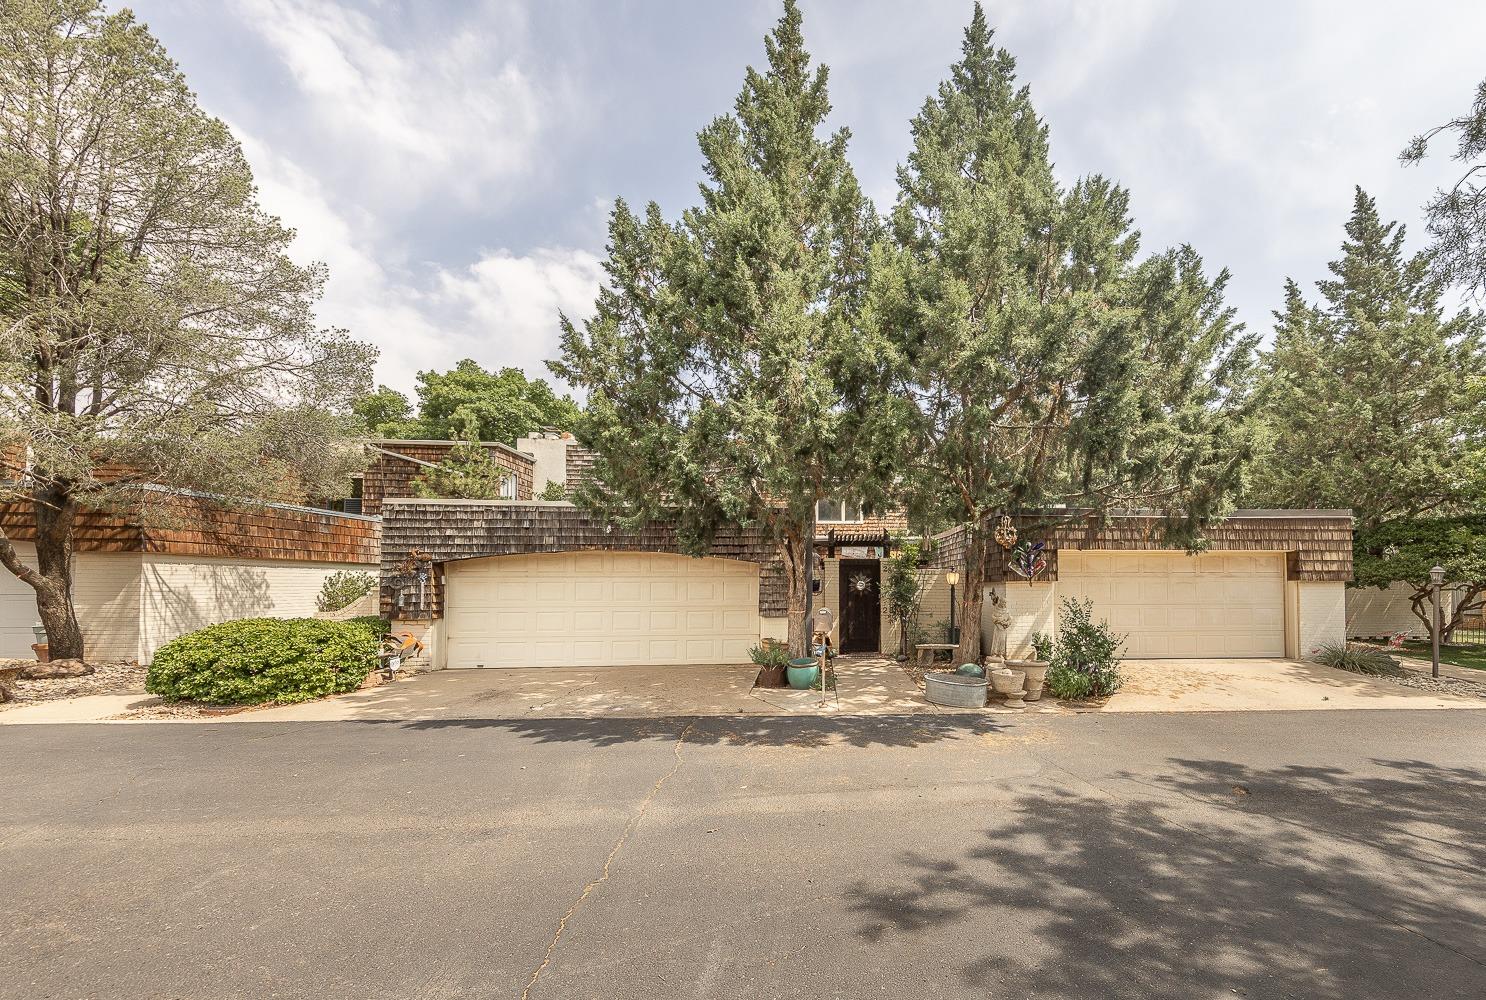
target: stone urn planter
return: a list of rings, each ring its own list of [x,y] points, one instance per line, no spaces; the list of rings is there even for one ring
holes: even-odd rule
[[[820,672],[819,663],[813,658],[799,658],[791,660],[787,669],[787,674],[789,685],[792,689],[803,690],[811,688],[818,680]]]
[[[954,673],[932,672],[925,675],[925,696],[930,703],[949,707],[972,708],[983,708],[987,700],[987,682],[985,678]]]
[[[991,672],[989,676],[991,684],[996,694],[1005,697],[1007,708],[1025,708],[1023,697],[1026,676],[1023,671],[1003,668]]]
[[[1025,701],[1037,701],[1041,699],[1046,674],[1050,665],[1048,661],[1035,660],[1025,661],[1008,661],[1008,668],[1021,671],[1026,675],[1025,686]]]

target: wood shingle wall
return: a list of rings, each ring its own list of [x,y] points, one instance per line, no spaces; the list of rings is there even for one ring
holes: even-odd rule
[[[1287,553],[1287,579],[1302,581],[1350,581],[1352,577],[1352,517],[1349,511],[1240,511],[1222,522],[1209,527],[1205,533],[1211,551],[1277,551]],[[1057,550],[1061,548],[1130,551],[1180,550],[1160,539],[1160,518],[1143,515],[1111,515],[1101,527],[1095,520],[1075,521],[1044,527],[1046,518],[1029,516],[1015,518],[1021,542],[1042,540],[1047,543],[1048,570],[1040,579],[1057,580]],[[963,527],[938,535],[930,564],[940,568],[964,566],[965,550]],[[1009,556],[993,543],[988,543],[986,581],[994,583],[1013,575],[1005,568]]]
[[[634,534],[612,529],[568,503],[468,501],[388,500],[382,511],[382,613],[409,621],[443,616],[442,565],[451,561],[492,556],[596,550],[680,553],[673,527],[654,524]],[[787,584],[773,544],[759,531],[739,530],[718,535],[708,556],[734,559],[760,564],[759,612],[764,617],[783,617],[787,612]],[[422,592],[399,572],[414,550],[427,555],[429,578]]]
[[[414,482],[428,470],[418,462],[437,464],[444,459],[457,442],[418,441],[375,441],[368,454],[369,464],[363,479],[362,510],[369,515],[381,514],[384,499],[415,497]],[[533,487],[533,458],[498,443],[488,443],[484,446],[495,464],[510,471],[516,478],[516,500],[531,500]]]

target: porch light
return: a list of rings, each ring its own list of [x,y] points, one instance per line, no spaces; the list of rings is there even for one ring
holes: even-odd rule
[[[959,583],[960,575],[958,572],[951,570],[944,575],[947,583],[950,587],[954,587]]]
[[[1445,571],[1443,567],[1436,565],[1430,571],[1430,581],[1432,585],[1437,587],[1443,585],[1445,581]]]

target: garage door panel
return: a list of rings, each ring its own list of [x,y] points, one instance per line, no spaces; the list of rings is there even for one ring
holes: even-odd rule
[[[1093,599],[1095,618],[1107,620],[1114,632],[1126,634],[1126,657],[1282,656],[1284,652],[1284,557],[1277,553],[1209,553],[1192,557],[1181,553],[1084,553],[1070,560],[1061,554],[1059,588],[1063,595],[1079,600]]]
[[[593,553],[492,557],[447,565],[446,571],[446,627],[450,667],[747,662],[749,648],[758,641],[758,566],[733,560],[703,559],[652,553]]]

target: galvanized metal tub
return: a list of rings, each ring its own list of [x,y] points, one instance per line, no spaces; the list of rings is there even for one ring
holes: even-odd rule
[[[987,682],[985,678],[948,673],[933,672],[925,675],[926,698],[931,703],[948,707],[985,708],[987,696]]]

